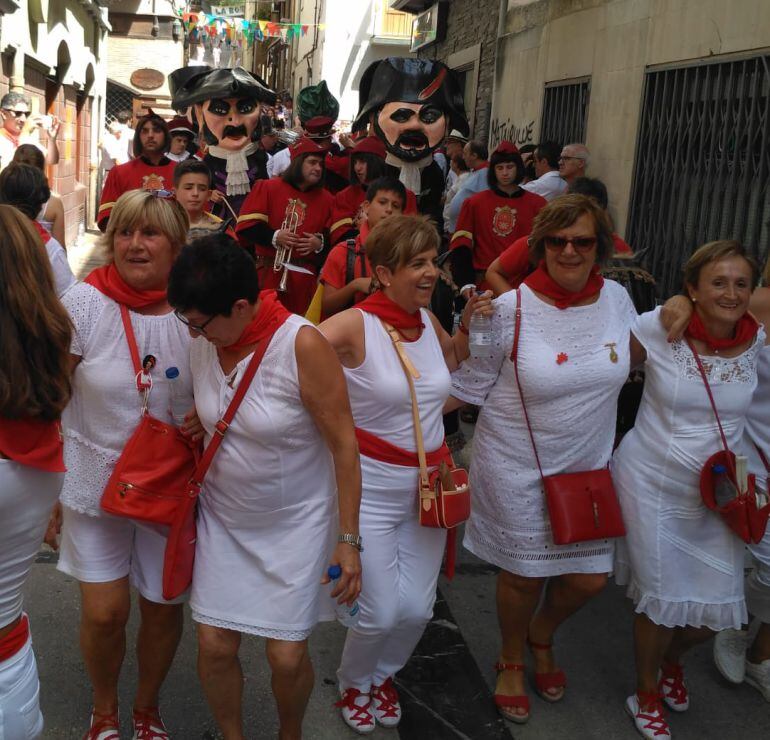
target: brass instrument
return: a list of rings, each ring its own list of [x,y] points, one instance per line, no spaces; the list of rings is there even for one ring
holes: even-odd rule
[[[274,261],[273,270],[276,272],[282,271],[282,273],[277,290],[280,292],[287,292],[288,267],[292,254],[292,248],[276,244],[276,251]],[[296,235],[300,222],[300,214],[297,208],[297,203],[296,199],[290,199],[280,230],[285,230]]]

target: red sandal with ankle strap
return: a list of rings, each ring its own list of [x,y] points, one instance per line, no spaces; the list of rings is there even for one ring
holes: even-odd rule
[[[682,665],[664,661],[661,668],[659,683],[659,690],[666,705],[672,710],[678,712],[685,712],[689,707],[689,696],[687,688],[684,681],[684,674]]]
[[[552,703],[562,700],[564,696],[567,682],[566,675],[562,669],[557,669],[556,671],[540,673],[534,672],[535,687],[538,694],[541,698]],[[553,643],[534,643],[528,638],[527,643],[531,651],[540,650],[553,650]],[[556,695],[546,693],[552,689],[561,689],[561,693]]]
[[[529,720],[530,705],[529,697],[525,695],[506,695],[494,693],[494,700],[499,714],[505,719],[518,724],[524,724]],[[525,672],[525,665],[519,664],[498,662],[493,666],[498,674],[505,671],[516,671]],[[523,709],[526,714],[516,714],[506,711],[510,709]]]

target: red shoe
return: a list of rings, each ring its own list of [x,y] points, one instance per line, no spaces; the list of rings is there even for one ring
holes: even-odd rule
[[[661,674],[659,682],[659,687],[663,700],[670,709],[677,712],[685,712],[689,707],[689,697],[687,688],[684,682],[683,669],[683,665],[671,663],[664,661],[661,670]]]
[[[83,740],[120,740],[119,729],[119,718],[117,712],[108,715],[98,714],[92,711],[89,729],[83,737]]]
[[[530,705],[529,697],[525,695],[506,695],[494,693],[494,700],[499,714],[505,719],[518,724],[524,724],[529,720]],[[524,672],[525,668],[524,664],[518,664],[497,662],[494,667],[498,674],[505,671],[519,671]],[[518,714],[508,711],[511,709],[523,709],[526,714]]]
[[[134,732],[132,740],[169,740],[169,735],[160,716],[159,711],[157,707],[150,707],[141,710],[133,709],[133,722]]]
[[[351,729],[360,734],[367,734],[372,733],[375,729],[375,724],[374,717],[371,712],[371,700],[368,694],[363,694],[358,690],[354,688],[348,688],[343,692],[340,700],[336,702],[334,706],[340,708],[343,720]]]
[[[388,678],[381,686],[371,685],[371,698],[372,704],[371,711],[374,716],[376,722],[384,727],[389,728],[395,727],[399,724],[402,712],[397,691],[393,684],[392,678]]]
[[[565,673],[560,668],[555,671],[543,673],[535,672],[534,676],[536,691],[541,698],[552,703],[560,701],[564,696],[567,681]],[[540,650],[552,650],[554,644],[534,643],[528,638],[527,643],[531,651]],[[555,694],[547,692],[554,689],[561,691]]]

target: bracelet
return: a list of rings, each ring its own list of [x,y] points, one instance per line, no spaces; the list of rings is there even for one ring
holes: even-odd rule
[[[360,552],[364,551],[363,550],[362,541],[362,536],[349,533],[343,533],[338,536],[338,543],[342,543],[349,544]]]
[[[462,319],[461,319],[458,324],[458,328],[461,333],[467,336],[469,336],[469,330],[464,324]]]
[[[324,238],[322,233],[318,233],[314,235],[320,240],[320,247],[313,251],[317,254],[321,253],[323,250],[325,245]]]

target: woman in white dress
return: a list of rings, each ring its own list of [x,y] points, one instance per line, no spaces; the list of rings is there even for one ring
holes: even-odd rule
[[[153,354],[161,371],[175,366],[180,371],[176,382],[187,393],[192,410],[192,381],[189,365],[189,334],[173,315],[165,294],[170,268],[186,239],[188,224],[186,213],[175,201],[160,199],[145,191],[133,190],[118,198],[102,243],[112,258],[111,263],[92,272],[83,283],[75,284],[62,299],[75,327],[72,344],[73,397],[63,416],[66,473],[61,498],[63,512],[62,541],[58,569],[79,580],[81,597],[80,647],[93,688],[93,710],[86,740],[104,740],[118,735],[118,680],[126,649],[126,629],[130,608],[130,585],[138,590],[141,621],[137,643],[139,676],[133,710],[133,725],[138,737],[167,738],[158,709],[159,691],[173,660],[182,633],[184,596],[169,603],[162,597],[162,574],[166,537],[157,530],[100,511],[100,498],[124,447],[139,422],[145,397],[152,415],[170,423],[170,388],[164,372],[154,372],[151,392],[138,386],[119,306],[127,305],[140,357]]]
[[[524,664],[525,642],[531,647],[535,664],[535,682],[538,693],[550,702],[562,699],[567,679],[556,666],[552,649],[554,633],[564,621],[604,588],[613,562],[613,541],[604,540],[554,545],[541,482],[522,409],[511,356],[518,295],[514,290],[495,299],[490,356],[470,358],[453,375],[453,397],[482,407],[475,431],[471,469],[472,512],[463,543],[473,554],[499,567],[497,604],[502,640],[494,702],[505,718],[521,724],[529,719],[529,699],[525,693]],[[537,269],[523,282],[520,294],[522,311],[518,376],[545,475],[598,469],[606,466],[612,453],[618,394],[629,373],[630,327],[637,316],[625,288],[598,275],[599,264],[613,253],[612,238],[607,216],[589,197],[571,194],[553,200],[536,216],[531,237],[530,256]]]
[[[682,339],[669,343],[657,309],[639,317],[633,329],[632,343],[645,359],[645,389],[634,429],[626,435],[614,456],[612,468],[627,531],[623,547],[619,547],[615,573],[619,583],[628,583],[628,594],[637,605],[634,627],[637,691],[627,699],[626,708],[641,735],[652,740],[664,740],[672,735],[663,713],[662,701],[675,711],[684,711],[690,705],[681,662],[686,651],[725,628],[739,628],[746,618],[743,579],[743,543],[701,500],[699,484],[701,469],[709,457],[722,448],[718,427],[692,350]],[[685,290],[695,307],[686,335],[702,360],[730,449],[740,451],[745,419],[757,381],[757,358],[765,340],[765,331],[746,313],[751,293],[758,280],[758,270],[736,241],[719,241],[702,246],[687,262],[684,273]]]
[[[361,481],[357,447],[343,374],[333,350],[312,323],[283,309],[274,291],[260,291],[253,259],[227,235],[214,235],[200,238],[184,249],[170,274],[169,299],[192,336],[191,359],[196,409],[209,441],[233,397],[255,350],[268,347],[206,476],[200,501],[196,553],[191,600],[193,619],[198,623],[199,675],[213,714],[226,740],[242,740],[242,676],[238,656],[242,633],[264,636],[283,740],[301,738],[303,714],[314,682],[307,641],[322,612],[330,613],[333,606],[328,596],[322,605],[322,587],[329,564],[339,564],[343,572],[331,595],[352,605],[360,590],[360,574],[358,514]]]
[[[418,459],[409,385],[393,343],[382,322],[386,322],[398,332],[406,355],[419,374],[414,382],[425,446],[431,467],[450,455],[444,441],[442,410],[450,392],[450,373],[468,354],[467,330],[450,337],[427,309],[439,272],[436,262],[439,239],[435,227],[423,217],[395,215],[382,220],[367,237],[367,255],[379,290],[367,299],[325,321],[320,327],[338,354],[345,373],[360,449],[363,485],[360,524],[366,547],[361,557],[365,573],[358,625],[349,629],[338,673],[341,700],[338,704],[344,721],[360,735],[375,731],[376,724],[394,728],[401,719],[401,706],[392,678],[408,661],[433,611],[437,581],[446,542],[446,530],[420,526],[418,519]],[[472,310],[489,311],[489,295],[472,299],[464,311],[462,326],[467,327]]]

